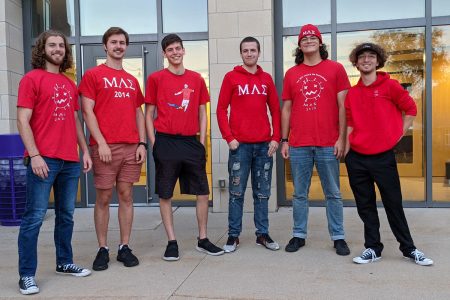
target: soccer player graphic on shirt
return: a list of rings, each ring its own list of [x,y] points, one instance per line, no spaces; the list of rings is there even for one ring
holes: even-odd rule
[[[186,111],[188,107],[190,99],[190,94],[194,92],[194,90],[189,88],[187,84],[184,84],[184,88],[178,92],[173,94],[176,96],[182,94],[183,98],[181,105],[182,106],[177,107],[177,109],[184,109],[184,111]]]

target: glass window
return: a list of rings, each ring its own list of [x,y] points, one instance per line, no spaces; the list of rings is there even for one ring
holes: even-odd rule
[[[291,67],[295,65],[295,52],[298,46],[298,37],[297,35],[295,36],[287,36],[283,37],[283,69],[284,73]],[[331,35],[329,34],[322,34],[322,40],[323,42],[326,46],[329,54],[329,58],[331,58]]]
[[[398,80],[403,87],[408,90],[416,103],[418,112],[413,125],[395,148],[396,155],[404,199],[423,201],[425,197],[425,182],[423,142],[423,134],[424,122],[423,118],[424,104],[424,74],[425,70],[424,59],[425,55],[424,42],[425,28],[409,28],[407,29],[397,29],[344,33],[338,34],[337,53],[338,61],[344,65],[353,86],[359,78],[359,73],[348,60],[348,56],[353,48],[358,44],[364,42],[372,42],[382,46],[390,56],[385,66],[381,71],[388,72],[392,78]],[[341,185],[343,196],[348,199],[351,192],[348,187],[345,165],[341,164]]]
[[[54,29],[59,30],[67,36],[74,36],[75,34],[74,23],[75,25],[74,16],[74,1],[72,0],[61,1],[55,0],[38,0],[34,1],[31,1],[32,5],[32,36],[36,37],[45,30]]]
[[[337,23],[343,23],[387,20],[411,18],[421,18],[425,17],[425,0],[398,0],[394,1],[390,0],[378,0],[375,2],[371,0],[338,0],[337,3]]]
[[[446,16],[450,15],[450,6],[448,0],[433,0],[432,3],[432,16]]]
[[[432,165],[433,171],[433,200],[438,201],[450,201],[450,144],[450,103],[447,98],[450,93],[450,26],[433,27],[432,35],[433,47],[432,58],[432,126],[433,130],[432,137],[432,153],[433,161]]]
[[[207,0],[192,0],[188,1],[182,0],[162,0],[163,26],[163,32],[167,33],[174,32],[204,32],[208,31],[207,16],[208,18],[207,7]]]
[[[310,23],[316,25],[331,24],[331,0],[321,0],[311,1],[299,0],[283,0],[283,27],[295,27]]]
[[[131,1],[113,0],[104,1],[102,0],[80,0],[80,15],[81,35],[87,36],[96,35],[103,35],[106,30],[112,26],[118,26],[122,28],[130,34],[148,34],[157,32],[157,23],[156,0],[135,0]]]
[[[208,41],[183,41],[183,45],[185,49],[186,53],[183,59],[183,65],[188,69],[192,70],[201,74],[204,79],[209,91],[209,62]],[[212,166],[211,133],[210,122],[211,124],[211,110],[210,103],[207,103],[206,107],[208,119],[205,145],[206,151],[206,170],[210,191],[212,191]],[[179,183],[177,181],[177,185],[174,190],[174,200],[195,200],[196,196],[181,194],[178,187]],[[164,65],[168,66],[167,60],[165,60]],[[210,193],[210,199],[212,199],[212,192]]]

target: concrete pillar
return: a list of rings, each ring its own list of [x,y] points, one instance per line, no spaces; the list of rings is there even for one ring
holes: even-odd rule
[[[18,84],[24,73],[23,35],[22,12],[22,1],[18,0],[0,0],[0,134],[17,133],[16,118],[16,110]]]
[[[245,36],[253,36],[259,40],[261,45],[261,55],[258,63],[267,72],[273,75],[274,62],[273,53],[273,35],[274,29],[272,0],[229,0],[225,1],[217,0],[208,0],[209,39],[211,113],[212,160],[213,212],[224,212],[228,210],[228,172],[227,168],[228,156],[228,146],[221,136],[215,114],[219,92],[224,75],[235,66],[242,64],[239,51],[239,43]],[[276,185],[276,166],[274,162],[272,182],[272,195],[269,202],[269,211],[277,210]],[[250,181],[246,189],[244,211],[253,211],[253,201]],[[219,188],[219,179],[226,179],[226,189]]]

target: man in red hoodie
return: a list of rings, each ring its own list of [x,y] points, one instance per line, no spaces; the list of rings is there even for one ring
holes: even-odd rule
[[[255,37],[245,37],[240,44],[240,53],[243,62],[243,66],[237,66],[225,75],[220,92],[217,109],[217,117],[220,130],[229,147],[229,159],[228,163],[229,179],[229,211],[228,218],[229,226],[228,239],[223,251],[230,253],[235,251],[239,243],[239,238],[242,228],[242,220],[244,196],[249,174],[252,173],[252,187],[254,203],[254,219],[256,230],[256,244],[262,245],[271,250],[279,250],[279,245],[269,236],[268,203],[270,195],[273,160],[273,155],[278,148],[280,137],[280,108],[276,89],[272,77],[257,64],[260,53],[260,43]],[[272,119],[272,126],[267,113],[267,107],[269,107]],[[228,107],[230,107],[229,120],[228,117]]]
[[[285,248],[286,252],[297,252],[300,247],[304,246],[307,235],[308,209],[308,195],[314,164],[318,172],[326,202],[326,211],[328,223],[328,230],[338,255],[349,255],[350,251],[345,240],[343,221],[343,205],[340,191],[339,172],[339,159],[343,156],[345,148],[345,111],[344,104],[345,96],[350,85],[346,72],[341,64],[327,59],[328,53],[323,43],[321,33],[315,25],[307,24],[302,27],[299,35],[295,61],[296,65],[287,71],[284,80],[282,96],[283,101],[282,112],[282,139],[281,154],[285,159],[290,158],[291,169],[294,187],[293,208],[294,225],[293,230],[293,237]]]
[[[405,258],[410,258],[420,265],[426,266],[434,264],[432,260],[428,258],[414,246],[402,205],[402,196],[398,172],[393,149],[412,125],[417,112],[415,102],[396,80],[391,79],[387,73],[375,71],[384,66],[387,56],[383,48],[373,43],[364,43],[357,46],[351,53],[349,57],[353,65],[360,71],[361,77],[357,84],[349,90],[345,103],[347,122],[347,142],[345,159],[350,183],[356,202],[358,213],[364,224],[365,249],[360,256],[353,258],[354,263],[363,264],[379,260],[384,246],[381,242],[379,230],[380,226],[376,203],[375,183],[377,184],[391,229],[400,245],[400,250]]]

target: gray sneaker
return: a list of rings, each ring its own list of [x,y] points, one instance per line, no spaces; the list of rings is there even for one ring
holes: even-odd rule
[[[280,249],[278,248],[280,248],[278,243],[272,240],[272,238],[267,234],[260,234],[262,235],[258,235],[256,239],[256,243],[257,245],[261,245],[269,249],[275,251]]]
[[[227,242],[224,246],[223,249],[225,252],[226,253],[230,253],[235,251],[239,245],[239,237],[229,236]]]

